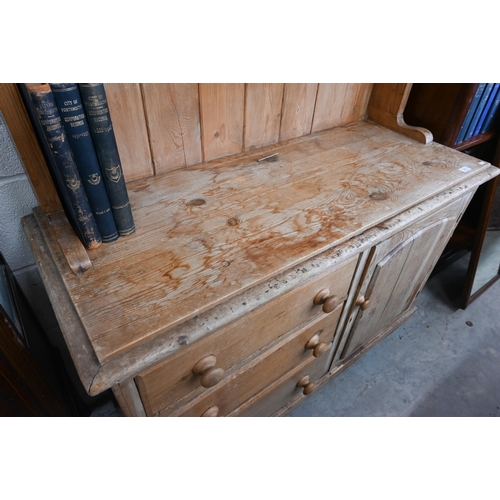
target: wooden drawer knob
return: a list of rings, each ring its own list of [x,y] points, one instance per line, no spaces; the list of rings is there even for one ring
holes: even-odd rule
[[[370,300],[365,299],[365,298],[362,294],[356,301],[355,305],[359,305],[361,310],[365,310],[369,307],[370,303]]]
[[[219,412],[219,407],[217,406],[213,406],[209,408],[200,416],[205,417],[217,417]]]
[[[310,379],[308,375],[306,375],[297,383],[297,387],[303,387],[303,393],[304,395],[308,395],[315,389],[316,385],[314,382],[310,382]]]
[[[329,350],[331,345],[324,342],[320,342],[319,334],[323,331],[321,330],[317,333],[306,343],[306,349],[313,349],[313,356],[317,358]]]
[[[335,310],[342,301],[342,299],[336,295],[330,295],[330,289],[324,289],[317,293],[313,301],[317,305],[321,304],[323,305],[322,309],[324,313],[329,313]]]
[[[212,355],[208,355],[203,358],[196,363],[192,370],[195,375],[201,375],[200,382],[202,387],[209,388],[215,386],[222,379],[224,375],[224,370],[221,368],[216,368],[216,357]]]

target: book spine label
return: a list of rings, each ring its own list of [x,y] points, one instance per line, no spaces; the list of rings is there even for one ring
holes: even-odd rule
[[[70,205],[80,228],[84,244],[89,250],[99,247],[102,241],[78,172],[74,158],[49,84],[34,85],[28,84],[26,86],[43,132],[49,145],[56,166],[59,171]]]
[[[116,141],[105,92],[104,84],[83,83],[79,87],[93,140],[113,212],[118,231],[121,236],[126,236],[135,232],[135,227]]]
[[[102,238],[105,243],[113,241],[119,237],[114,218],[96,153],[78,88],[75,83],[50,84],[75,160],[86,193]]]

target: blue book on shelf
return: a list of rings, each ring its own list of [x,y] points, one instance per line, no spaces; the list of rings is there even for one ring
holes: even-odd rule
[[[473,137],[474,131],[483,109],[485,103],[484,96],[486,94],[489,84],[480,84],[484,87],[482,92],[477,106],[464,138],[464,141],[467,141]]]
[[[459,144],[464,141],[468,129],[478,105],[482,94],[486,85],[485,83],[480,83],[478,87],[470,105],[469,109],[463,122],[456,140],[455,145]]]
[[[110,242],[116,240],[119,236],[103,178],[91,135],[88,122],[84,110],[81,96],[76,83],[49,83],[70,145],[81,177],[83,187],[86,193],[103,242]]]
[[[481,128],[480,133],[486,133],[489,129],[489,128],[493,121],[498,108],[500,104],[500,84],[495,84],[497,88],[496,89],[494,99],[492,103],[488,113],[485,119]]]
[[[482,107],[482,111],[481,112],[477,123],[472,136],[476,136],[480,134],[481,128],[487,115],[495,96],[495,91],[498,87],[499,84],[489,83],[484,93],[482,100],[485,101]]]
[[[101,245],[102,240],[86,194],[84,190],[71,147],[70,147],[60,115],[52,92],[49,83],[43,84],[25,84],[35,110],[44,135],[49,146],[60,181],[65,191],[65,198],[69,203],[68,207],[73,213],[79,228],[79,233],[86,248],[91,249],[97,248]]]
[[[87,119],[109,199],[118,231],[120,236],[127,236],[135,232],[135,226],[116,140],[112,123],[104,83],[81,83],[78,84],[83,102],[83,106]]]

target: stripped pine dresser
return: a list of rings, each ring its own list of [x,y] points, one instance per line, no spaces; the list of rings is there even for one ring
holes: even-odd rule
[[[404,124],[404,108],[412,84],[107,84],[106,91],[136,226],[136,233],[87,252],[77,240],[63,214],[14,84],[1,84],[0,103],[41,205],[22,222],[79,377],[90,395],[111,388],[126,416],[280,416],[299,405],[309,394],[341,372],[401,324],[415,311],[414,303],[477,187],[500,172],[490,164],[433,142],[429,131]]]

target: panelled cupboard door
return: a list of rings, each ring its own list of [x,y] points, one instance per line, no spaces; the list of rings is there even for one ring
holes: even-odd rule
[[[431,272],[457,222],[457,213],[453,211],[443,218],[434,217],[423,227],[415,228],[414,232],[405,230],[374,248],[368,275],[368,285],[362,286],[357,303],[359,307],[348,339],[341,356],[344,360],[392,324],[410,308]]]

